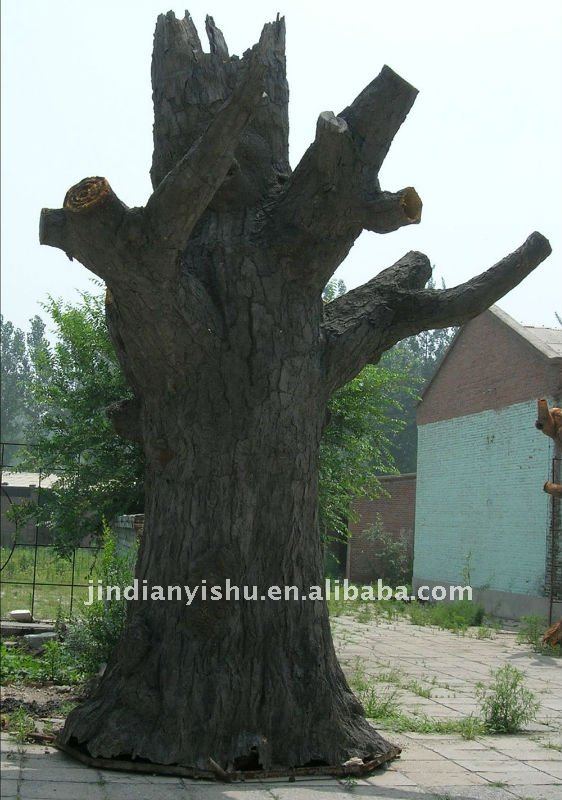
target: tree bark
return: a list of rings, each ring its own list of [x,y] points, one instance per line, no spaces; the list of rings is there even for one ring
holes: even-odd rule
[[[413,252],[370,282],[323,308],[321,290],[363,229],[386,232],[420,221],[421,201],[412,187],[392,193],[381,190],[377,175],[394,136],[415,99],[416,90],[387,67],[338,118],[329,111],[320,115],[316,138],[293,174],[288,163],[288,93],[285,72],[283,19],[265,26],[258,44],[241,59],[229,56],[226,40],[211,18],[206,19],[211,52],[204,53],[190,15],[178,21],[171,11],[157,20],[152,71],[155,109],[153,178],[154,192],[144,208],[127,209],[103,179],[89,179],[70,190],[63,210],[43,210],[40,240],[75,257],[107,282],[107,322],[120,362],[135,398],[110,410],[118,432],[143,443],[146,460],[146,522],[135,575],[149,586],[256,585],[259,598],[271,586],[296,586],[302,594],[322,582],[322,556],[317,517],[318,446],[331,393],[403,337],[420,330],[457,324],[487,308],[549,254],[548,242],[537,233],[522,248],[472,282],[440,293],[422,289],[431,273],[427,257]],[[226,770],[340,765],[352,757],[387,761],[399,752],[368,724],[342,673],[334,651],[325,602],[316,600],[196,600],[189,606],[183,601],[131,602],[126,629],[95,694],[69,715],[61,739],[95,757],[141,759],[154,763]]]

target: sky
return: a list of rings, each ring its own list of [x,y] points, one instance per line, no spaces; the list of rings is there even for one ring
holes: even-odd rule
[[[288,73],[290,88],[290,153],[293,168],[314,136],[317,115],[324,110],[342,111],[386,63],[420,90],[416,103],[394,141],[379,178],[387,191],[413,185],[424,201],[422,223],[385,236],[364,232],[337,273],[349,289],[362,283],[412,249],[424,251],[447,286],[453,286],[482,271],[519,246],[532,231],[539,230],[550,239],[554,252],[549,259],[499,304],[523,324],[556,326],[555,310],[562,314],[562,109],[560,82],[562,74],[562,4],[557,0],[474,0],[460,4],[449,0],[349,1],[338,4],[317,0],[192,0],[188,7],[203,39],[205,13],[211,14],[224,33],[231,52],[240,54],[257,40],[262,26],[279,12],[286,16]],[[128,206],[144,205],[150,193],[149,170],[152,146],[150,63],[153,31],[157,15],[171,8],[181,17],[186,6],[160,0],[2,0],[2,313],[24,329],[49,294],[75,302],[79,291],[93,289],[92,275],[76,261],[70,262],[61,251],[38,245],[38,221],[41,207],[60,207],[67,189],[85,176],[103,175]]]

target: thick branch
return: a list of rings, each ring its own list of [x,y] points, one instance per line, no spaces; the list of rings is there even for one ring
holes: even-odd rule
[[[321,113],[318,121],[315,141],[308,149],[293,174],[286,191],[274,210],[270,222],[285,253],[296,263],[302,264],[302,254],[319,242],[323,242],[322,258],[308,260],[307,272],[323,285],[345,255],[363,228],[385,234],[404,225],[420,222],[421,202],[415,190],[409,188],[395,194],[380,191],[378,174],[393,139],[413,104],[418,91],[386,66],[377,77],[337,118],[330,112]],[[333,242],[332,254],[325,246],[327,238]]]
[[[462,325],[483,312],[514,288],[541,263],[549,256],[552,250],[549,241],[541,234],[534,231],[520,247],[487,270],[469,281],[453,288],[442,290],[425,290],[402,298],[396,309],[395,332],[401,334],[401,329],[406,331],[406,335],[412,335],[424,330]]]
[[[146,208],[149,217],[163,239],[172,247],[182,248],[197,222],[224,181],[233,164],[234,154],[242,132],[263,95],[263,84],[264,68],[256,57],[252,63],[246,76],[212,121],[204,134],[189,151],[162,180],[148,201]]]
[[[482,274],[459,286],[441,291],[422,289],[430,275],[429,261],[420,253],[409,253],[395,265],[364,285],[348,293],[327,306],[325,312],[327,382],[329,392],[350,380],[369,362],[376,362],[382,354],[400,340],[425,330],[461,325],[483,312],[518,284],[551,253],[550,243],[539,233],[533,233],[522,246]]]
[[[127,231],[124,225],[130,214],[129,209],[118,199],[105,178],[92,177],[84,179],[69,189],[65,197],[62,209],[43,209],[41,213],[39,235],[40,243],[63,250],[71,260],[76,258],[89,269],[104,280],[112,279],[117,268],[116,261],[111,256],[127,244]]]

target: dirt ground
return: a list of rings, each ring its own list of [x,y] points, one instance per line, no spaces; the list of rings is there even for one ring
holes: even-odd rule
[[[43,685],[39,686],[21,685],[7,685],[0,688],[0,709],[2,714],[10,713],[22,707],[32,718],[57,717],[63,717],[67,715],[72,707],[81,699],[83,690],[79,687],[71,686]]]

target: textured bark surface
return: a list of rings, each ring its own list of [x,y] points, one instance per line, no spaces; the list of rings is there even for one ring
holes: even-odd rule
[[[322,581],[322,555],[317,523],[317,474],[319,444],[330,394],[402,338],[428,328],[460,324],[481,312],[519,282],[551,251],[544,237],[534,233],[520,249],[470,283],[440,292],[423,289],[431,273],[428,257],[412,252],[368,283],[323,308],[321,290],[363,229],[384,233],[420,221],[421,201],[412,187],[393,192],[381,190],[377,176],[394,136],[415,100],[416,90],[387,67],[340,115],[321,113],[314,141],[292,174],[288,160],[288,89],[285,76],[284,20],[265,25],[259,44],[240,57],[232,56],[212,17],[206,20],[211,52],[205,54],[190,16],[178,21],[171,11],[157,21],[152,69],[155,115],[152,177],[154,192],[144,208],[127,209],[103,178],[87,179],[69,191],[63,209],[42,211],[40,240],[78,259],[107,283],[107,322],[120,362],[136,398],[109,410],[118,432],[143,443],[147,463],[145,528],[136,574],[150,585],[245,584],[260,587],[294,585],[305,591]],[[139,602],[130,605],[126,630],[94,696],[69,715],[62,739],[102,758],[140,758],[156,763],[206,768],[212,758],[223,770],[341,764],[352,756],[392,758],[398,751],[373,731],[344,679],[333,648],[326,606],[322,601]]]

